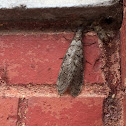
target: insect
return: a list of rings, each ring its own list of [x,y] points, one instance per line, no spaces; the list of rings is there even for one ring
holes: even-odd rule
[[[70,90],[70,94],[74,97],[76,97],[80,92],[82,88],[83,82],[84,65],[83,48],[82,38],[83,34],[83,29],[84,28],[80,27],[75,34],[75,35],[65,55],[63,59],[63,60],[59,74],[57,81],[57,88],[58,92],[60,95],[62,94],[68,89]]]
[[[104,18],[103,18],[96,20],[89,25],[89,27],[85,28],[85,31],[83,31],[84,26],[78,28],[77,32],[76,32],[74,37],[63,59],[63,60],[60,71],[58,76],[57,83],[57,88],[58,92],[60,95],[64,93],[65,91],[69,90],[71,95],[74,97],[78,96],[81,91],[83,83],[84,69],[84,64],[85,62],[83,54],[83,46],[82,39],[83,33],[85,33],[89,31],[95,31],[97,34],[99,38],[103,43],[107,44],[113,39],[114,35],[116,32],[114,34],[114,30],[108,30],[107,27],[111,27],[109,26],[113,25],[113,18],[109,17],[104,20]]]

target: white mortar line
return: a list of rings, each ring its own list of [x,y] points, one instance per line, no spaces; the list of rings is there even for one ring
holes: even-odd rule
[[[49,84],[49,86],[42,86],[44,85],[40,86],[42,85],[38,86],[39,85],[35,86],[27,87],[17,85],[15,86],[0,86],[0,96],[3,97],[13,97],[22,98],[26,97],[24,98],[35,97],[71,97],[70,94],[63,94],[63,96],[59,96],[56,89],[56,86],[51,86],[51,88]],[[97,94],[92,92],[86,91],[82,91],[82,93],[77,97],[106,97],[106,95],[102,93]]]
[[[8,0],[10,1],[6,0],[0,0],[0,8],[9,8],[20,7],[22,5],[27,7],[25,8],[51,8],[60,7],[58,8],[65,7],[72,7],[75,6],[73,7],[77,6],[75,7],[90,6],[108,6],[113,4],[119,1],[120,0]]]

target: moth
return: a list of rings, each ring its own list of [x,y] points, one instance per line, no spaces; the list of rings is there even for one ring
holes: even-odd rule
[[[89,28],[84,31],[83,28],[84,27],[79,27],[65,55],[63,59],[63,60],[59,74],[57,80],[57,89],[59,94],[62,95],[65,91],[69,90],[71,95],[74,97],[78,96],[81,91],[83,83],[84,71],[84,65],[85,61],[83,53],[83,43],[82,41],[83,33],[85,33],[89,31],[95,31],[100,39],[105,43],[110,41],[113,37],[113,32],[109,32],[100,26],[98,22],[98,25],[96,25],[96,23],[93,22]]]
[[[60,95],[64,93],[67,90],[69,90],[71,95],[74,97],[76,97],[80,92],[82,88],[83,83],[84,69],[84,64],[83,47],[82,37],[83,35],[83,28],[81,27],[79,27],[66,53],[63,59],[63,60],[60,71],[58,76],[57,83],[57,88],[58,92]]]

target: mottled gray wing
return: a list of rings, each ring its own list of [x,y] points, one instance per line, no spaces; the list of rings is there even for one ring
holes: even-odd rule
[[[78,29],[78,30],[75,35],[75,36],[72,41],[63,59],[63,60],[59,74],[57,81],[57,86],[58,92],[59,94],[63,94],[68,88],[69,86],[70,88],[72,97],[73,96],[74,96],[78,94],[79,94],[81,86],[82,86],[83,82],[83,52],[82,35],[82,29]]]
[[[84,73],[83,75],[84,71],[84,65],[83,52],[80,52],[81,56],[80,54],[81,58],[80,56],[79,58],[77,54],[76,58],[77,56],[78,58],[78,60],[75,65],[76,65],[76,68],[74,74],[72,83],[70,85],[70,92],[73,97],[76,97],[80,92],[82,88],[83,83],[83,79]]]

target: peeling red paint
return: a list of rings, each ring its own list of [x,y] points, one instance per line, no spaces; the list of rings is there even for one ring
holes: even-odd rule
[[[30,83],[47,84],[55,84],[56,82],[62,60],[71,41],[74,34],[70,33],[64,34],[65,33],[53,34],[42,33],[40,34],[27,34],[1,35],[0,38],[0,66],[1,68],[6,67],[7,71],[6,69],[8,80],[8,84],[26,84]],[[87,34],[84,38],[84,51],[85,59],[90,63],[85,63],[85,73],[84,77],[85,79],[84,81],[88,83],[103,83],[104,81],[104,77],[102,76],[101,67],[103,63],[101,61],[94,67],[95,61],[100,58],[101,52],[101,51],[98,44],[98,39],[96,35],[94,33],[93,35]],[[86,44],[94,43],[95,42],[96,43],[89,46],[86,46]],[[65,39],[64,36],[70,39],[68,40]]]
[[[36,97],[29,99],[28,109],[27,116],[27,121],[26,125],[35,126],[35,125],[42,126],[82,126],[102,126],[102,106],[103,98],[73,98],[69,97],[53,98],[49,98],[45,97],[41,98],[34,98]]]
[[[17,116],[18,102],[18,98],[4,98],[0,97],[0,126],[16,126]]]

